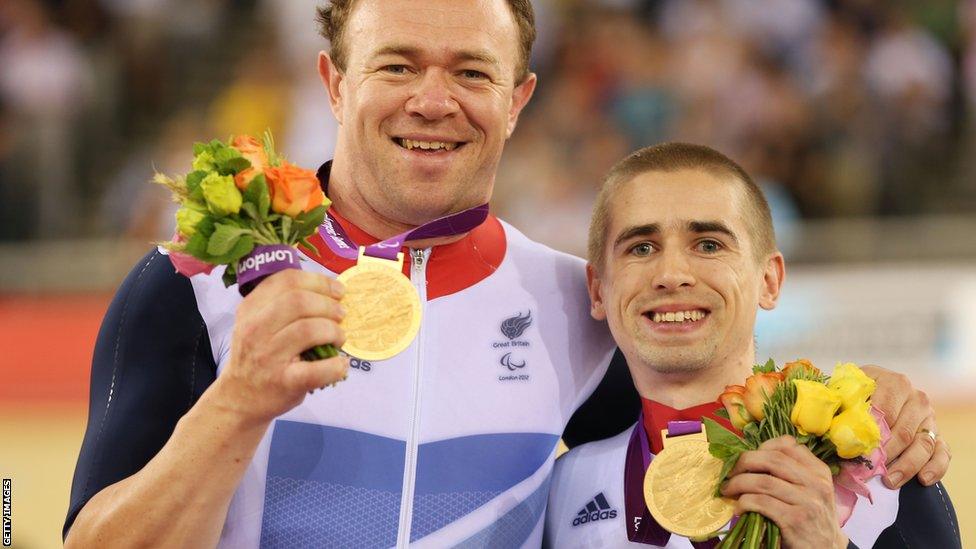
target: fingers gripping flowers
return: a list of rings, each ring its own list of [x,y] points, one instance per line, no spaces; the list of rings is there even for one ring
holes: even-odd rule
[[[852,363],[839,365],[831,378],[824,375],[807,360],[790,362],[780,371],[771,360],[757,367],[743,385],[728,386],[719,399],[734,427],[741,432],[741,436],[706,418],[705,425],[712,454],[725,462],[718,482],[744,472],[739,457],[768,447],[768,442],[783,436],[791,437],[800,450],[835,476],[834,482],[838,500],[836,521],[842,525],[849,516],[858,494],[869,493],[863,485],[867,479],[884,473],[883,433],[888,433],[882,415],[871,408],[869,400],[875,389],[875,382]],[[794,524],[780,524],[754,512],[746,512],[718,547],[779,547],[781,531],[788,535],[803,530]],[[747,493],[741,487],[750,483],[743,480],[731,484],[733,496]],[[806,501],[801,496],[799,504],[820,508],[823,502]],[[800,486],[790,490],[798,494],[804,493]],[[749,510],[744,499],[742,509]]]
[[[187,276],[210,272],[215,265],[226,265],[222,280],[227,287],[238,282],[241,295],[246,295],[265,277],[284,268],[298,268],[297,254],[288,247],[300,246],[312,253],[317,253],[307,239],[323,221],[329,202],[322,191],[315,173],[288,163],[276,153],[271,132],[266,132],[262,142],[248,135],[234,137],[229,144],[217,140],[194,144],[193,172],[174,178],[157,173],[154,180],[170,189],[181,208],[176,213],[177,233],[173,240],[164,244],[177,271]],[[302,355],[310,360],[337,355],[333,346],[317,346]],[[268,257],[281,259],[276,262],[264,261]]]

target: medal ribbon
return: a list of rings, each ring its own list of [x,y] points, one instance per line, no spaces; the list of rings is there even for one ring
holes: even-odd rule
[[[624,473],[624,491],[627,535],[630,542],[664,547],[668,543],[671,533],[658,524],[651,515],[644,499],[643,487],[645,474],[653,458],[649,447],[647,434],[644,424],[644,416],[642,411],[633,431],[627,449]],[[702,431],[702,421],[669,421],[668,426],[668,436],[680,436]],[[718,539],[712,539],[702,542],[691,542],[696,549],[711,549],[717,545]]]
[[[412,229],[366,247],[365,254],[374,257],[395,261],[401,248],[406,241],[459,235],[468,232],[482,224],[488,215],[489,205],[486,203],[481,205],[436,219]],[[358,260],[358,247],[346,233],[332,214],[328,213],[319,230],[319,234],[333,253],[346,259]]]

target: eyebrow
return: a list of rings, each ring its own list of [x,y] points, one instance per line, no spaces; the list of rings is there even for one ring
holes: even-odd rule
[[[695,233],[720,233],[725,235],[731,239],[734,244],[738,245],[739,241],[736,235],[725,223],[718,221],[690,221],[687,225],[689,231]]]
[[[486,50],[461,50],[453,53],[453,58],[457,61],[474,61],[481,62],[499,67],[500,63],[498,58]],[[406,57],[414,57],[421,53],[418,48],[412,46],[392,44],[381,48],[375,51],[373,56],[378,57],[384,55],[398,55]]]
[[[693,233],[720,233],[725,235],[731,239],[736,246],[740,243],[734,232],[724,222],[707,220],[705,221],[688,221],[686,224],[686,230]],[[643,237],[655,235],[661,233],[661,226],[657,223],[653,223],[628,227],[623,230],[615,240],[614,247],[618,246],[622,243],[637,237]]]
[[[614,247],[618,246],[622,243],[636,237],[649,236],[661,233],[660,225],[656,223],[647,224],[629,227],[623,230],[616,239],[614,243]]]

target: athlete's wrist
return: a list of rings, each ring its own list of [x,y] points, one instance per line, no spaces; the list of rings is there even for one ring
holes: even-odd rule
[[[243,395],[241,391],[233,387],[233,383],[219,376],[203,394],[191,412],[203,413],[224,427],[234,432],[264,432],[276,416],[261,413]]]

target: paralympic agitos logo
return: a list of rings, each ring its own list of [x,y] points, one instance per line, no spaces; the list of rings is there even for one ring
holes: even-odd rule
[[[508,350],[498,359],[498,363],[510,373],[498,376],[498,381],[529,381],[529,374],[516,372],[524,371],[527,365],[525,354],[531,346],[530,340],[521,338],[528,328],[533,324],[532,311],[530,310],[524,313],[519,312],[514,316],[506,318],[500,323],[499,330],[506,340],[492,342],[492,348]]]

